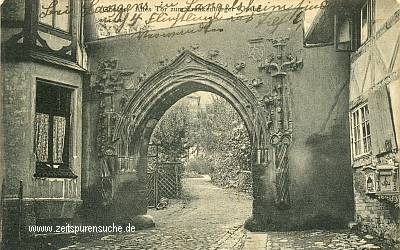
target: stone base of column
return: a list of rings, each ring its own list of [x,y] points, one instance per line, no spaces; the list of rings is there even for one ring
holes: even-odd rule
[[[149,215],[137,215],[132,219],[132,223],[135,227],[137,231],[138,230],[150,228],[155,227],[155,223],[153,217]]]
[[[265,228],[263,226],[261,221],[254,218],[256,217],[252,216],[245,221],[244,228],[252,232],[258,232],[265,231]]]

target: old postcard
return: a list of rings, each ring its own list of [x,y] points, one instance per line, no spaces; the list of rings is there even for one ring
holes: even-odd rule
[[[2,0],[1,7],[0,169],[0,244],[3,249],[356,249],[400,249],[399,211],[400,111],[400,0],[19,0]]]

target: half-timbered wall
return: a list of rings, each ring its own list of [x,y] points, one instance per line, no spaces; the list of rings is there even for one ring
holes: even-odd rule
[[[400,58],[399,48],[400,44],[400,3],[394,0],[378,1],[371,1],[374,6],[372,14],[371,36],[358,50],[351,54],[350,85],[350,119],[353,120],[352,114],[360,107],[367,105],[369,112],[369,121],[371,140],[371,148],[358,156],[355,147],[356,136],[353,129],[352,134],[352,165],[354,169],[354,177],[356,220],[371,230],[390,238],[398,238],[399,232],[398,224],[399,220],[399,166],[399,140],[400,126],[399,105],[400,93],[399,88],[400,84],[399,80]],[[388,173],[390,177],[382,177]],[[387,184],[381,180],[388,180]]]

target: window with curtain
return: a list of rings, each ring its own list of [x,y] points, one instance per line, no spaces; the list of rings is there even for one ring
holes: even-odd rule
[[[37,84],[36,95],[36,103],[34,148],[34,152],[36,160],[36,172],[35,176],[40,177],[75,177],[70,168],[69,162],[70,120],[70,108],[72,91],[69,89],[39,81]]]

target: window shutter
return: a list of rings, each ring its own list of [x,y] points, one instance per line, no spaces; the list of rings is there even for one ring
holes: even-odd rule
[[[383,153],[390,152],[396,148],[396,144],[394,131],[391,113],[390,102],[386,85],[384,85],[369,95],[368,104],[370,113],[369,115],[370,119],[371,133],[372,147],[372,151],[374,155],[378,155]]]

